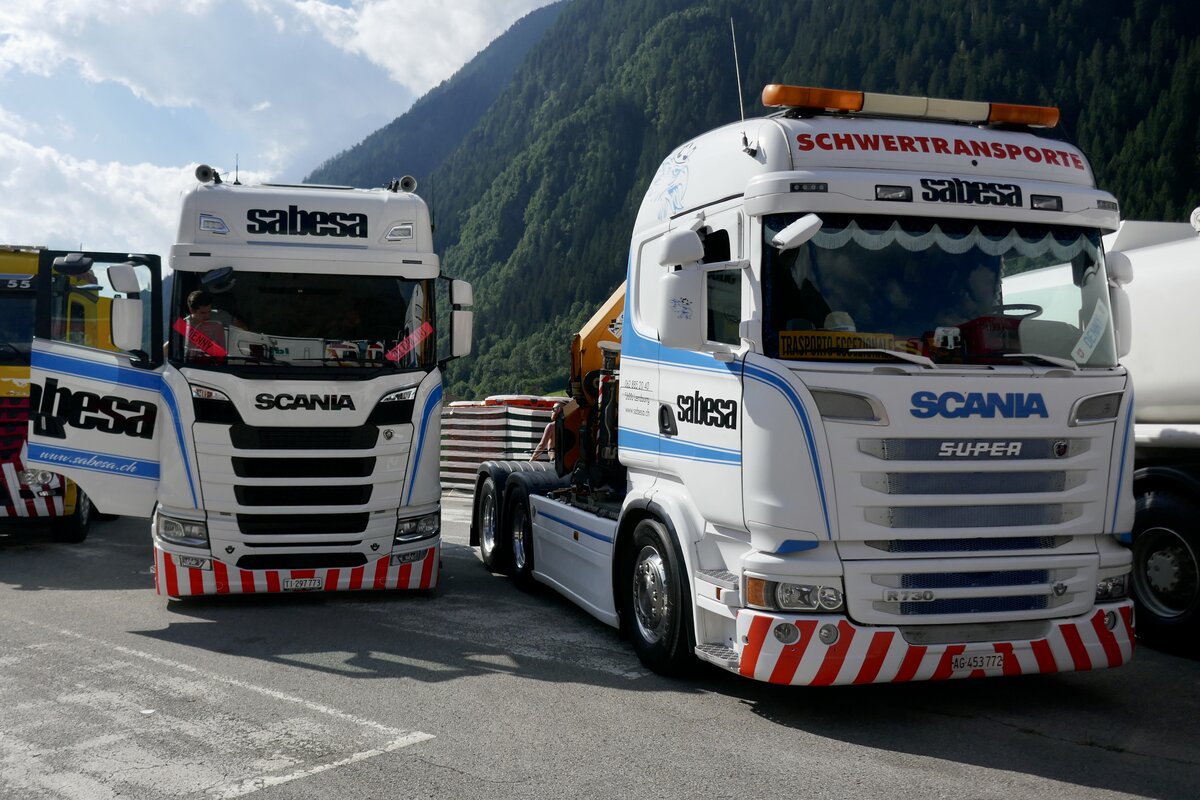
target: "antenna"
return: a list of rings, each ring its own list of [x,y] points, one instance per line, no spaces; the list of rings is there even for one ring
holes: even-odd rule
[[[239,174],[239,154],[235,153],[235,176],[234,185],[240,185]]]
[[[745,119],[744,104],[740,74],[740,66],[738,56],[736,40],[736,31],[732,15],[729,20],[732,40],[735,69],[740,116],[741,120],[744,125]],[[744,152],[753,157],[757,155],[758,150],[757,146],[751,146],[743,129],[742,138],[742,148]]]

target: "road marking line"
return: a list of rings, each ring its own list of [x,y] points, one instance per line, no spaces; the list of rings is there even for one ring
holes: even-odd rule
[[[387,746],[359,752],[337,761],[301,770],[285,775],[240,780],[227,787],[210,790],[209,795],[216,798],[241,797],[265,788],[282,784],[433,739],[434,735],[418,731],[405,731],[296,696],[234,678],[203,670],[191,665],[72,631],[25,620],[19,620],[29,626],[51,632],[60,636],[84,642],[159,665],[265,696],[280,701],[298,705],[308,710],[380,732],[393,738]],[[9,616],[8,621],[18,621]]]
[[[227,788],[220,788],[206,792],[207,796],[219,800],[240,797],[268,788],[311,776],[339,767],[347,765],[390,752],[433,738],[431,735],[418,732],[401,737],[382,749],[375,749],[356,753],[344,759],[281,776],[273,776],[242,780]]]

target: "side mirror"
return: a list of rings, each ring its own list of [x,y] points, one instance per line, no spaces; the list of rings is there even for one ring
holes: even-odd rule
[[[820,230],[822,223],[821,217],[810,213],[791,223],[771,239],[771,245],[781,252],[799,247],[810,240]]]
[[[451,304],[456,308],[473,306],[473,288],[471,284],[465,281],[459,280],[452,280],[450,290]]]
[[[111,334],[113,343],[119,350],[128,352],[141,351],[143,347],[143,305],[141,300],[126,298],[113,298],[111,312]]]
[[[1131,352],[1133,327],[1131,303],[1128,295],[1122,286],[1110,284],[1108,288],[1112,313],[1112,320],[1117,351],[1118,360],[1125,358]]]
[[[108,269],[108,280],[115,291],[129,295],[135,295],[142,290],[134,267],[129,264],[117,264]]]
[[[1105,263],[1109,280],[1119,286],[1125,286],[1132,282],[1134,277],[1132,262],[1126,254],[1118,251],[1105,254]]]
[[[53,262],[53,268],[54,272],[65,275],[74,276],[82,275],[90,270],[93,264],[92,259],[80,253],[69,253],[69,254],[55,258]]]
[[[472,349],[473,329],[473,312],[468,310],[452,310],[451,315],[452,336],[450,357],[455,358],[469,355]]]
[[[663,241],[663,248],[659,260],[660,265],[667,267],[676,266],[701,261],[704,256],[704,249],[702,240],[696,232],[689,229],[679,229],[666,234]]]
[[[658,323],[659,339],[663,346],[696,351],[702,348],[704,341],[703,295],[704,287],[704,271],[700,266],[693,264],[668,272],[660,278],[660,292],[661,304]]]

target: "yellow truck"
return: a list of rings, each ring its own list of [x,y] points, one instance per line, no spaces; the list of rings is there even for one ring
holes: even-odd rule
[[[54,540],[76,544],[86,538],[94,513],[91,501],[76,484],[62,476],[44,469],[28,469],[23,462],[29,418],[30,357],[36,314],[36,280],[40,247],[0,245],[0,525],[32,521],[49,523]],[[63,315],[52,323],[74,342],[112,351],[110,321],[111,298],[101,296],[100,288],[87,274],[71,278],[70,300]]]

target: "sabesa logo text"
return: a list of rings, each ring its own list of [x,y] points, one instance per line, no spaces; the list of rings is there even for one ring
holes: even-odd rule
[[[910,412],[915,418],[926,419],[936,416],[953,419],[975,417],[990,418],[1012,418],[1049,417],[1045,402],[1040,393],[1020,393],[944,392],[940,394],[929,391],[919,391],[911,396],[912,408]]]

